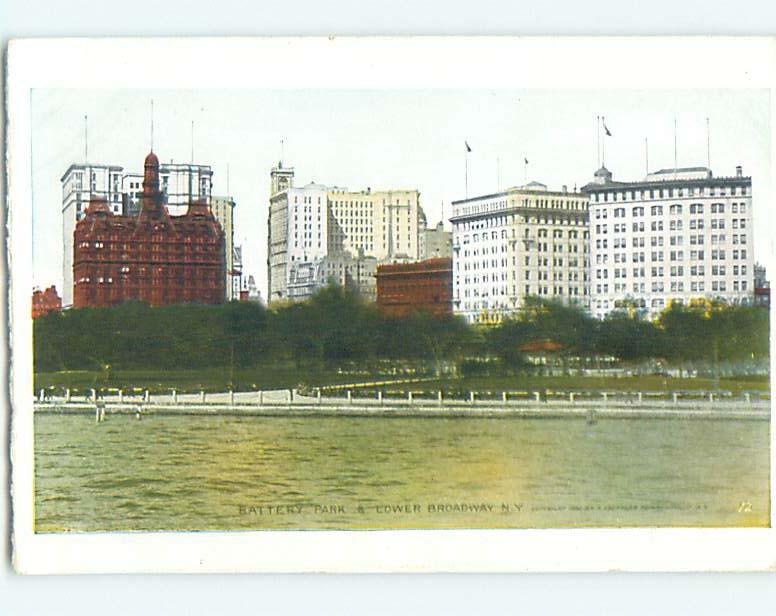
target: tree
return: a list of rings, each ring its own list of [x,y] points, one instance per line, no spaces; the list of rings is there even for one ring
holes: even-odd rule
[[[602,354],[609,355],[625,360],[637,360],[661,356],[663,349],[661,333],[653,323],[642,319],[635,312],[631,315],[620,311],[615,311],[608,314],[604,320],[598,324],[597,333],[597,351]]]

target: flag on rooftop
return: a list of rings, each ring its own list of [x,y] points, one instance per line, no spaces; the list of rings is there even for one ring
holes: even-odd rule
[[[469,145],[467,141],[465,141],[466,153],[467,151],[467,153],[472,151],[470,146]]]

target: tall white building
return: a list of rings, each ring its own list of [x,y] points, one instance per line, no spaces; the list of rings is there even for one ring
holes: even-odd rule
[[[63,274],[62,301],[63,307],[71,306],[73,298],[73,234],[77,220],[81,219],[92,197],[105,197],[113,214],[123,214],[123,197],[122,186],[123,168],[119,166],[99,164],[72,164],[61,178],[62,190],[62,230],[63,234],[62,251]]]
[[[123,166],[87,163],[83,164],[72,164],[61,178],[62,190],[62,230],[63,234],[62,249],[63,277],[62,298],[64,307],[72,305],[73,279],[73,234],[76,222],[82,218],[91,198],[97,196],[106,198],[113,213],[119,215],[134,216],[138,214],[142,189],[143,173],[124,172]],[[200,200],[210,201],[212,186],[212,168],[206,165],[170,163],[160,165],[160,187],[165,197],[165,202],[172,215],[182,215],[191,201]]]
[[[525,186],[511,188],[506,191],[453,202],[453,301],[453,311],[474,323],[491,323],[519,310],[529,295],[589,307],[588,198],[585,194],[563,190],[559,192],[548,191],[546,186],[536,181]]]
[[[613,310],[627,305],[639,307],[651,318],[675,301],[687,303],[696,298],[719,299],[732,303],[750,302],[754,291],[754,267],[751,186],[751,177],[745,177],[740,166],[733,177],[714,177],[711,170],[705,167],[665,169],[648,174],[643,181],[623,182],[615,181],[610,171],[602,167],[582,190],[590,196],[590,220],[592,313],[599,318]]]
[[[328,192],[329,208],[329,252],[348,252],[355,255],[360,251],[381,261],[414,261],[420,258],[421,233],[425,231],[425,215],[420,205],[420,195],[418,190],[396,190],[372,191],[369,187],[364,191],[350,191],[334,187]]]
[[[241,264],[235,263],[234,222],[234,211],[236,204],[233,198],[229,196],[210,196],[210,207],[216,220],[220,223],[225,235],[226,289],[226,301],[239,300],[239,277],[241,276]],[[235,279],[238,279],[237,285],[235,285]]]
[[[268,222],[268,262],[269,302],[287,299],[298,300],[307,298],[318,288],[331,279],[350,284],[369,300],[374,298],[376,262],[415,261],[421,256],[421,230],[426,228],[418,190],[354,191],[312,183],[302,187],[293,187],[293,168],[285,168],[280,162],[271,172],[269,217]]]
[[[270,196],[268,228],[268,268],[269,302],[285,299],[289,299],[288,285],[291,277],[292,269],[304,267],[307,271],[311,268],[310,264],[326,256],[328,248],[328,187],[319,184],[312,183],[300,188],[290,186]],[[299,273],[295,273],[294,278],[304,277]]]
[[[452,258],[452,233],[444,229],[443,221],[441,221],[433,228],[426,228],[421,235],[422,240],[421,245],[421,259],[441,258],[445,257]]]
[[[189,203],[198,200],[209,201],[212,193],[212,168],[208,165],[171,163],[160,163],[160,187],[166,204],[171,215],[180,215],[184,214]],[[124,215],[135,216],[139,212],[143,173],[124,173],[122,187],[124,194]]]

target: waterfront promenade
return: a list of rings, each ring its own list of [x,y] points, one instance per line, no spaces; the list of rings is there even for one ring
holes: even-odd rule
[[[254,392],[184,393],[153,394],[141,392],[130,395],[119,392],[87,396],[38,397],[34,406],[35,413],[74,414],[92,414],[104,418],[113,414],[127,414],[136,416],[169,415],[309,416],[418,417],[499,417],[551,418],[580,417],[590,421],[600,418],[667,418],[740,419],[768,420],[770,416],[770,400],[746,394],[735,396],[711,392],[526,392],[469,392],[463,399],[444,398],[440,392],[407,392],[402,396],[383,397],[380,391],[369,397],[346,390],[341,397],[325,396],[319,391],[304,396],[292,389]]]

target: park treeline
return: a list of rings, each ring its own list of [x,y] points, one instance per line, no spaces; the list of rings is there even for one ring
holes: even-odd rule
[[[266,308],[257,303],[233,302],[218,306],[186,305],[151,307],[134,301],[109,308],[70,309],[34,320],[34,360],[36,372],[114,368],[177,369],[230,366],[246,367],[281,361],[303,365],[334,366],[341,362],[369,362],[377,360],[424,360],[459,364],[486,359],[507,369],[525,367],[526,344],[551,341],[557,354],[568,357],[613,357],[628,361],[660,359],[670,363],[763,361],[769,354],[769,311],[759,307],[706,304],[699,306],[672,305],[655,321],[645,320],[635,313],[613,312],[604,320],[593,319],[584,310],[530,297],[520,314],[495,326],[473,327],[458,317],[437,318],[420,312],[401,319],[382,316],[374,305],[366,304],[347,289],[329,285],[308,301]]]

